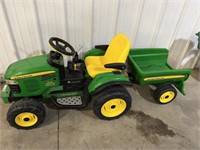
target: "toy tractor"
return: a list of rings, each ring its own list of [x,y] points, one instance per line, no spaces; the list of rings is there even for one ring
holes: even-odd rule
[[[37,56],[17,61],[9,66],[5,74],[6,83],[3,88],[1,95],[4,103],[12,103],[12,104],[7,113],[7,120],[10,124],[12,126],[19,129],[32,129],[43,123],[45,116],[45,108],[43,103],[51,101],[59,108],[83,108],[87,106],[91,98],[93,99],[93,110],[95,115],[101,119],[109,120],[118,118],[126,113],[131,107],[132,103],[132,99],[129,93],[123,85],[142,84],[147,84],[154,85],[156,88],[154,95],[155,101],[160,104],[165,104],[171,102],[176,96],[176,89],[177,89],[184,94],[184,81],[188,78],[191,73],[191,70],[173,70],[167,63],[168,50],[164,49],[130,49],[130,40],[123,34],[118,34],[113,39],[109,45],[103,45],[95,46],[95,48],[86,52],[82,59],[79,58],[78,54],[70,44],[63,40],[56,37],[49,38],[49,43],[53,49],[46,55]],[[127,57],[129,62],[126,64]],[[128,66],[128,71],[126,70],[126,66]]]

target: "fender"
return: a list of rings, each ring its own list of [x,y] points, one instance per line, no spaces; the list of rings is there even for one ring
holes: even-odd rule
[[[109,86],[114,85],[132,85],[128,77],[126,76],[122,73],[117,73],[109,72],[111,73],[106,73],[98,74],[91,82],[88,87],[88,90],[90,94],[93,94]]]

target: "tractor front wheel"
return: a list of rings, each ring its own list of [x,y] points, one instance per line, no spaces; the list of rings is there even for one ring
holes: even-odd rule
[[[23,99],[18,101],[17,101],[13,103],[11,107],[9,109],[7,115],[7,120],[13,128],[14,127],[20,129],[30,129],[35,128],[41,124],[43,123],[44,119],[46,114],[44,105],[39,101],[32,99]]]
[[[120,86],[111,86],[104,91],[94,96],[93,110],[95,115],[101,119],[110,120],[118,118],[123,115],[131,108],[132,100],[130,95],[126,89]]]

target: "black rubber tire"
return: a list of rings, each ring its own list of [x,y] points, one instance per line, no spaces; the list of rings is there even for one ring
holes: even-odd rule
[[[160,85],[156,87],[158,88],[154,91],[153,95],[156,102],[156,103],[161,104],[167,104],[171,102],[176,98],[177,92],[175,88],[170,84],[162,84]],[[170,101],[166,102],[161,102],[160,99],[163,94],[167,92],[173,92],[174,94],[174,96]]]
[[[41,124],[42,124],[45,118],[46,114],[45,108],[43,104],[39,101],[34,99],[21,99],[21,100],[14,102],[9,109],[7,115],[7,120],[11,126],[16,128],[19,129],[32,129],[37,127]],[[22,113],[27,113],[31,113],[37,116],[37,122],[34,124],[30,126],[26,127],[18,125],[15,121],[15,119],[18,115]]]
[[[112,86],[103,90],[99,93],[93,96],[93,101],[94,99],[93,106],[93,111],[96,116],[101,119],[107,120],[111,120],[116,119],[125,114],[131,107],[132,103],[132,99],[129,93],[124,87],[120,86]],[[118,115],[113,117],[109,117],[105,116],[101,113],[101,109],[104,104],[110,100],[115,98],[119,98],[124,100],[126,102],[126,106],[125,110],[122,113]]]

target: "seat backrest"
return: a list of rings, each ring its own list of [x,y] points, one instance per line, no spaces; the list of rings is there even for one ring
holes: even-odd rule
[[[108,48],[107,49],[105,54],[102,59],[103,63],[102,61],[103,64],[114,63],[125,63],[126,60],[129,52],[130,50],[130,42],[128,38],[124,34],[120,33],[121,34],[118,34],[114,37],[110,43]]]

